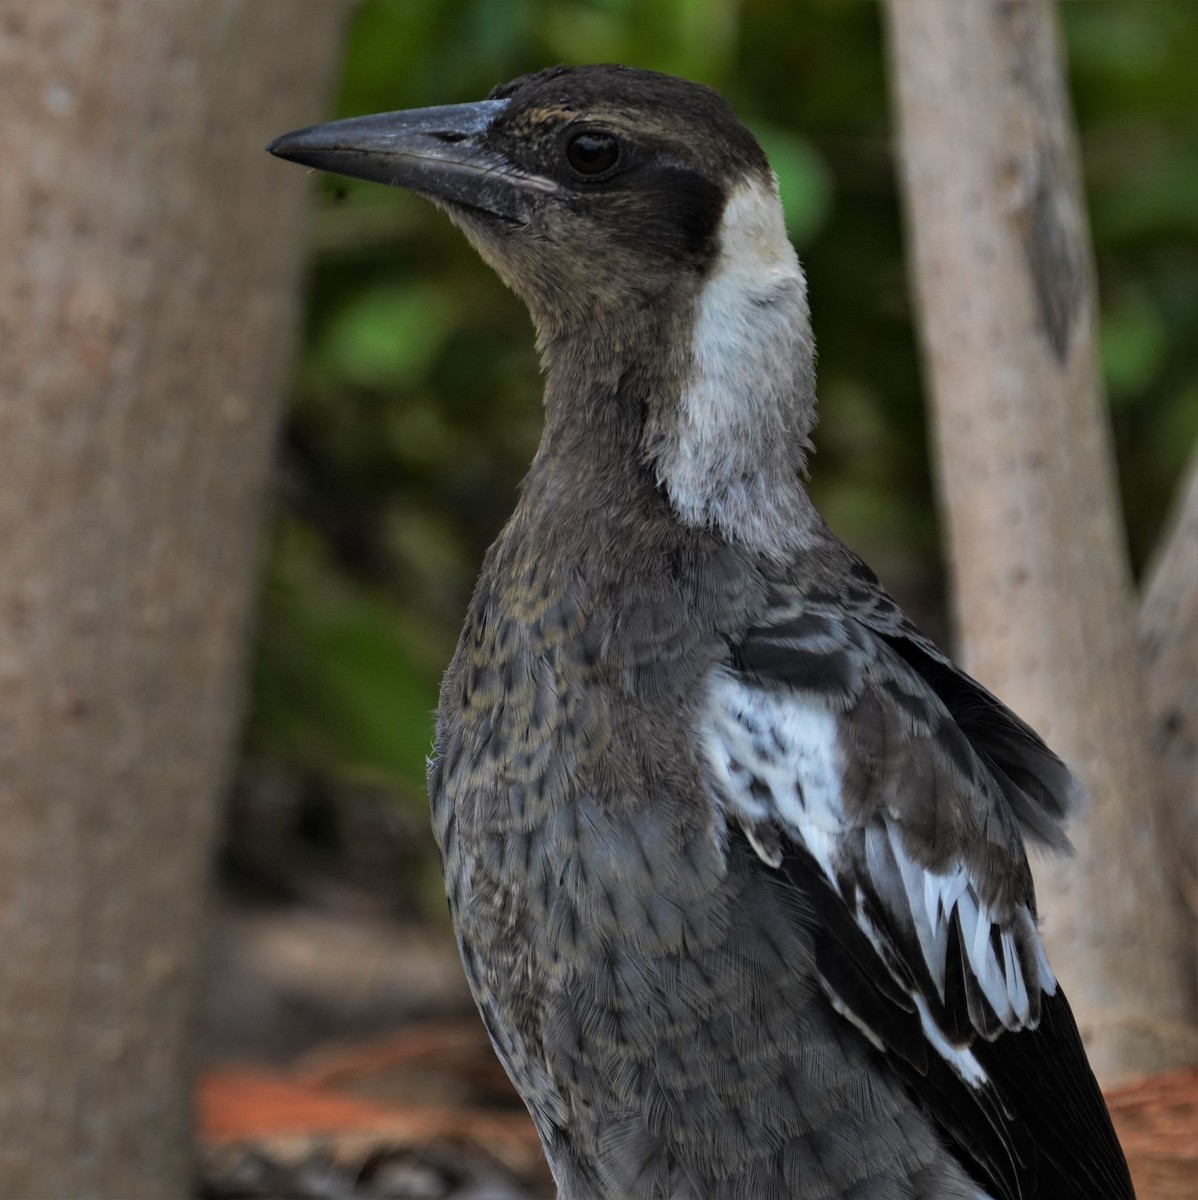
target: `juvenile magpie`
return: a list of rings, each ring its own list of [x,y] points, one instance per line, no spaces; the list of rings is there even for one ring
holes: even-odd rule
[[[801,484],[815,408],[814,350],[803,271],[786,237],[775,179],[756,140],[709,88],[647,71],[608,66],[545,70],[498,88],[483,102],[349,119],[284,135],[269,149],[298,163],[412,189],[440,205],[532,312],[546,376],[544,434],[512,517],[487,556],[442,693],[428,787],[462,961],[495,1047],[533,1116],[562,1196],[571,1200],[902,1200],[1113,1200],[1133,1196],[1126,1167],[1067,1003],[1042,947],[1025,844],[1065,848],[1064,823],[1081,798],[1077,781],[1037,735],[910,624],[869,568],[828,530]]]

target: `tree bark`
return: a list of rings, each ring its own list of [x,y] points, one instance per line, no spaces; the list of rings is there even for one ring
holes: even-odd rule
[[[0,66],[6,86],[0,117],[0,658],[0,1057],[0,1195],[161,1197],[191,1194],[191,1071],[206,889],[218,801],[240,712],[240,676],[265,489],[295,314],[305,184],[262,153],[269,136],[319,117],[338,43],[339,5],[190,0],[156,3],[31,0],[0,5]]]
[[[1109,432],[1096,369],[1093,268],[1054,8],[1048,0],[987,0],[981,3],[887,0],[894,87],[901,134],[902,177],[913,247],[915,286],[934,410],[940,487],[948,531],[960,644],[967,667],[1025,718],[1078,770],[1094,797],[1092,809],[1071,828],[1076,858],[1036,862],[1037,886],[1050,955],[1075,1007],[1095,1070],[1105,1079],[1189,1061],[1193,1045],[1192,945],[1185,936],[1179,897],[1167,873],[1155,811],[1160,785],[1150,746],[1131,584],[1117,498]]]
[[[1187,903],[1192,946],[1198,939],[1198,449],[1191,458],[1179,492],[1178,506],[1149,572],[1140,611],[1140,630],[1146,668],[1148,706],[1152,723],[1153,749],[1161,768],[1172,862],[1178,872]]]

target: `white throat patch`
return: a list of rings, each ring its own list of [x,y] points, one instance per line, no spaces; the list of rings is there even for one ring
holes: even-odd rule
[[[782,211],[775,190],[757,179],[743,182],[727,200],[719,232],[719,258],[697,301],[690,374],[676,411],[650,425],[645,446],[678,514],[686,523],[718,528],[729,538],[771,555],[787,555],[804,543],[811,509],[799,479],[814,413],[814,352],[803,271],[786,234]]]

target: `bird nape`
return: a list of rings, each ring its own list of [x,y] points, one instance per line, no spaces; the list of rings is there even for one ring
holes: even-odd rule
[[[487,556],[441,696],[429,796],[465,973],[499,1055],[532,1114],[563,1198],[960,1198],[1090,1200],[1132,1197],[1128,1172],[1066,1001],[1041,946],[1025,843],[1064,847],[1063,825],[1081,794],[1073,776],[1036,734],[915,630],[866,566],[829,531],[801,485],[815,403],[814,352],[803,271],[786,237],[774,176],[755,139],[711,89],[649,71],[603,66],[544,70],[496,89],[486,101],[338,121],[279,137],[270,151],[303,164],[411,189],[439,204],[531,310],[546,369],[545,431],[513,515]]]

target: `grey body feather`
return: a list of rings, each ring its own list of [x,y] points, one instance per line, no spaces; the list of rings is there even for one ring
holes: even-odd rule
[[[430,782],[434,821],[464,963],[497,1049],[529,1105],[566,1198],[975,1197],[982,1195],[897,1076],[876,1069],[871,1044],[823,988],[814,945],[816,920],[803,896],[739,830],[751,826],[757,844],[790,836],[781,820],[745,821],[714,785],[702,741],[714,673],[821,705],[839,721],[845,743],[847,801],[864,824],[885,805],[901,807],[911,854],[933,869],[968,861],[988,902],[1010,915],[1033,901],[1016,818],[937,694],[888,644],[901,639],[976,690],[910,627],[873,578],[809,511],[800,549],[781,562],[705,524],[684,524],[645,458],[636,412],[656,395],[678,395],[683,383],[668,357],[645,362],[602,360],[577,338],[550,355],[546,435],[512,520],[489,555],[442,696],[437,751]],[[1055,831],[1060,815],[1031,799],[1041,831]],[[658,346],[664,334],[650,328],[626,343]],[[1057,790],[1069,774],[1050,755]]]
[[[463,957],[497,1047],[532,1110],[565,1197],[976,1197],[980,1193],[941,1146],[932,1125],[894,1079],[872,1070],[865,1043],[821,993],[805,901],[734,838],[698,745],[705,690],[713,668],[732,666],[735,646],[765,613],[772,586],[759,558],[708,532],[681,528],[656,489],[643,486],[634,528],[596,528],[603,498],[578,491],[578,511],[556,509],[543,536],[522,525],[542,518],[535,471],[509,532],[493,550],[444,691],[432,808]],[[545,539],[576,542],[570,554],[545,554]],[[834,652],[852,657],[847,641]]]

